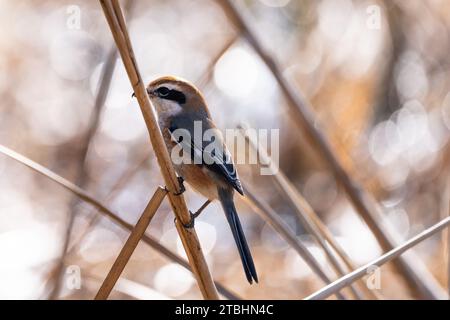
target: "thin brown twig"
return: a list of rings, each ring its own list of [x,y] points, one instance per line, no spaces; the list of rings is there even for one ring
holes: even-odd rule
[[[51,180],[77,196],[85,202],[90,204],[102,214],[112,220],[112,221],[126,230],[130,231],[134,228],[132,225],[121,218],[101,202],[97,200],[87,192],[66,179],[65,179],[47,168],[20,154],[0,144],[0,153],[1,153],[18,162],[28,167],[34,171]],[[141,240],[172,261],[179,264],[191,272],[193,272],[189,263],[178,255],[160,243],[153,237],[144,234]],[[215,283],[220,293],[225,297],[231,300],[240,300],[240,298],[234,293],[218,282]]]
[[[144,210],[142,215],[133,229],[106,277],[101,286],[94,300],[106,300],[120,276],[134,251],[145,232],[167,193],[167,192],[164,188],[158,187],[153,196]]]
[[[393,227],[383,228],[386,224],[383,222],[381,209],[374,199],[357,184],[348,174],[342,166],[323,132],[319,129],[312,113],[313,109],[298,89],[286,80],[280,68],[268,52],[263,48],[242,12],[231,0],[218,0],[219,4],[223,7],[225,12],[237,27],[270,70],[276,79],[284,95],[288,101],[289,110],[296,123],[302,130],[305,137],[309,142],[319,153],[326,162],[335,176],[337,181],[341,184],[354,207],[372,231],[381,246],[385,251],[389,251],[396,246],[398,236]],[[446,294],[440,285],[423,264],[418,263],[419,258],[410,252],[395,260],[395,265],[400,271],[400,275],[404,277],[410,287],[419,291],[423,297],[433,299],[442,299]]]
[[[436,224],[430,227],[409,240],[378,258],[335,281],[331,284],[323,288],[306,298],[306,300],[318,300],[326,298],[357,280],[365,275],[375,266],[380,267],[384,264],[396,258],[406,251],[444,229],[450,225],[450,217],[447,217]]]
[[[165,184],[169,191],[169,199],[174,213],[176,217],[176,225],[185,250],[200,289],[205,299],[219,299],[219,297],[200,245],[196,232],[194,228],[184,228],[183,225],[187,225],[190,221],[190,216],[183,195],[179,195],[181,190],[178,180],[160,131],[155,117],[154,108],[149,99],[139,71],[132,47],[123,15],[118,0],[109,1],[104,0],[100,2],[117,46],[140,107],[149,133],[151,143],[155,152]]]

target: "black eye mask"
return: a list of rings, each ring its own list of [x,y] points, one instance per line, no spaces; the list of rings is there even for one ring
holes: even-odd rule
[[[184,104],[186,101],[186,96],[181,92],[177,90],[173,89],[171,90],[166,87],[161,87],[156,90],[157,96],[163,99],[170,100],[174,101],[180,104]]]

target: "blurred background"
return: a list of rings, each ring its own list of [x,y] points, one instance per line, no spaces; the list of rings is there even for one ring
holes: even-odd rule
[[[450,82],[450,2],[443,0],[423,1],[295,0],[235,0],[267,52],[278,62],[284,77],[312,103],[315,122],[327,136],[336,155],[351,176],[381,204],[384,219],[394,226],[403,241],[448,215],[449,190]],[[0,8],[0,143],[37,162],[83,188],[126,221],[134,225],[157,186],[163,183],[137,101],[131,98],[132,89],[98,1],[1,1]],[[357,267],[383,254],[374,236],[354,209],[324,161],[305,139],[287,111],[287,102],[272,73],[215,0],[190,0],[150,1],[130,0],[121,2],[126,11],[128,28],[140,70],[145,82],[170,73],[193,81],[204,93],[215,121],[221,129],[234,128],[243,120],[253,128],[280,129],[280,167],[322,219]],[[130,233],[49,179],[0,154],[0,299],[92,299]],[[243,201],[237,201],[238,209],[258,268],[260,285],[247,285],[234,242],[220,205],[213,203],[197,221],[196,228],[214,278],[245,299],[301,299],[324,285],[292,248]],[[146,244],[140,243],[110,297],[114,299],[202,299],[191,273]],[[239,165],[240,176],[277,213],[332,277],[336,279],[323,252],[304,230],[291,207],[269,177],[260,176],[257,166]],[[445,291],[447,287],[447,240],[445,233],[434,236],[414,249],[418,256]],[[174,226],[170,204],[165,200],[146,232],[175,253],[186,257]],[[390,263],[381,269],[381,287],[376,291],[386,299],[418,299]],[[201,206],[204,200],[188,189],[185,196],[192,211]]]

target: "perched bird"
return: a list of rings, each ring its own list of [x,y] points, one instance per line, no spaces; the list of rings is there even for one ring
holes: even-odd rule
[[[239,251],[240,256],[246,277],[250,284],[254,281],[259,282],[251,253],[248,246],[233,200],[234,190],[244,195],[243,189],[230,155],[227,149],[219,130],[215,127],[205,101],[201,93],[193,84],[179,78],[169,76],[156,79],[147,86],[147,92],[157,111],[159,125],[177,174],[192,187],[210,201],[218,199],[221,203]],[[181,150],[184,155],[183,161],[174,161],[174,148]],[[205,139],[197,139],[200,131],[201,138],[205,132],[211,133],[214,137],[213,141],[204,141]],[[175,133],[181,131],[189,134],[177,137]],[[214,148],[210,148],[212,143]]]

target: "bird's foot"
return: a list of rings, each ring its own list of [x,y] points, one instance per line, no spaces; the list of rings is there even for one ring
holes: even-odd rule
[[[184,185],[184,178],[180,176],[177,177],[180,187],[180,191],[176,193],[173,194],[177,196],[178,196],[182,194],[186,191],[186,189]]]
[[[189,212],[190,216],[190,220],[189,223],[185,224],[182,224],[184,228],[189,229],[194,228],[195,222],[195,218],[196,218],[195,214],[194,214],[190,211]]]
[[[189,210],[190,215],[190,219],[189,223],[185,224],[181,224],[184,225],[182,226],[188,229],[193,228],[195,224],[195,220],[203,211],[211,202],[211,200],[207,200],[195,213],[193,213],[190,211]]]
[[[178,196],[182,194],[186,191],[186,189],[184,185],[184,181],[183,177],[179,176],[178,175],[177,179],[179,183],[180,189],[180,191],[178,192],[173,192],[168,189],[167,186],[164,187],[167,192],[173,193],[173,195]]]

